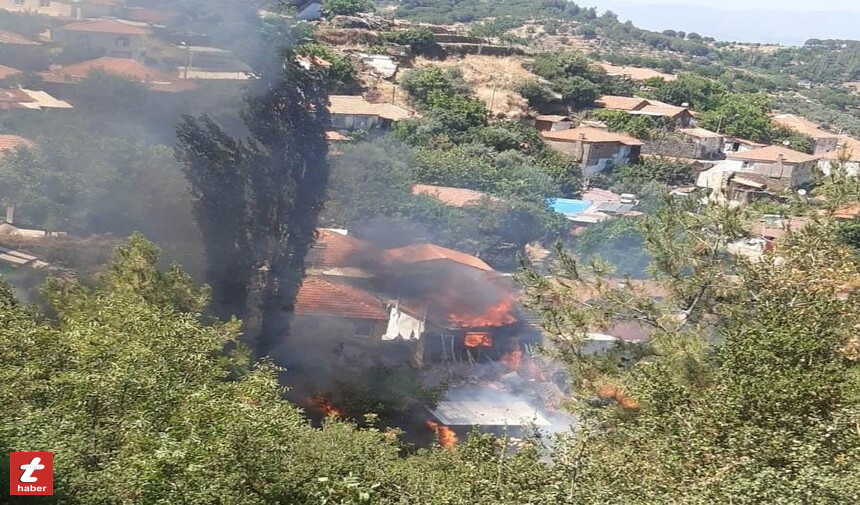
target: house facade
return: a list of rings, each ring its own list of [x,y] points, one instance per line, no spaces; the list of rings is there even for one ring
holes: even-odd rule
[[[127,58],[142,61],[146,58],[147,37],[151,30],[147,28],[110,19],[100,19],[68,24],[58,30],[58,40],[65,46],[80,46],[94,48],[100,50],[103,56],[118,58]]]
[[[596,128],[584,127],[579,127],[560,131],[542,132],[542,136],[549,146],[554,149],[570,156],[581,165],[584,176],[589,177],[615,166],[631,163],[638,161],[643,142],[633,137]]]
[[[813,174],[820,156],[810,155],[779,146],[770,146],[755,150],[727,156],[727,161],[737,165],[735,171],[745,177],[765,185],[771,190],[780,191],[804,186],[812,182]]]
[[[826,175],[830,175],[834,164],[841,165],[847,175],[856,176],[860,175],[860,140],[845,136],[841,136],[838,145],[835,150],[823,154],[818,163],[819,170]]]
[[[686,140],[700,146],[706,158],[711,159],[718,157],[723,149],[725,142],[724,136],[714,132],[701,128],[681,128],[678,131]]]
[[[388,129],[395,122],[410,118],[414,115],[407,110],[392,104],[372,103],[360,96],[340,95],[331,95],[329,108],[331,116],[332,126],[335,130],[347,131],[368,130],[375,128]]]
[[[802,117],[791,114],[778,114],[773,117],[773,122],[778,125],[809,137],[813,140],[813,154],[823,154],[836,150],[839,142],[839,136],[835,134],[825,131],[816,124]]]
[[[79,7],[75,2],[69,1],[47,0],[0,0],[0,10],[5,10],[10,12],[36,14],[59,18],[66,18],[75,19],[79,17],[80,13]]]
[[[534,118],[534,127],[539,131],[558,131],[568,129],[572,127],[572,121],[568,116],[558,115],[540,115]]]

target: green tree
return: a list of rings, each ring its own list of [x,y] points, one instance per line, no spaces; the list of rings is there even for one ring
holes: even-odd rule
[[[726,95],[727,91],[725,87],[709,79],[704,78],[689,74],[683,74],[676,81],[661,82],[654,93],[656,99],[679,106],[686,103],[691,108],[697,111],[707,111],[719,107]]]
[[[759,142],[767,142],[771,135],[772,125],[770,115],[770,102],[765,95],[734,94],[726,97],[720,105],[714,109],[703,113],[700,118],[700,125],[704,128],[719,132],[727,135]]]
[[[330,66],[324,69],[325,76],[329,84],[329,91],[334,94],[350,94],[360,89],[358,81],[358,72],[353,62],[349,59],[333,52],[325,46],[318,43],[303,44],[297,48],[296,53],[300,55],[310,55],[318,57],[328,62]]]
[[[247,315],[246,333],[258,355],[265,355],[287,335],[289,314],[304,272],[304,257],[314,241],[317,216],[323,205],[328,177],[325,130],[329,123],[324,74],[318,68],[304,69],[296,63],[294,51],[281,49],[282,40],[273,41],[260,38],[260,58],[253,63],[258,77],[250,83],[242,118],[251,136],[246,142],[234,140],[208,117],[195,118],[187,116],[177,128],[179,142],[176,152],[191,187],[195,202],[196,214],[206,247],[209,276],[219,315]]]
[[[554,84],[556,88],[562,95],[564,101],[574,107],[581,108],[592,105],[596,99],[600,96],[600,91],[597,85],[585,78],[577,76],[567,77],[557,80]]]
[[[374,9],[373,3],[368,0],[325,0],[323,4],[323,10],[325,17],[330,18],[339,15],[352,16],[364,12],[372,12]]]
[[[467,96],[471,94],[471,90],[463,80],[462,75],[457,68],[445,70],[439,67],[427,67],[410,71],[405,74],[401,83],[402,87],[419,106],[426,106],[434,93],[445,96]]]

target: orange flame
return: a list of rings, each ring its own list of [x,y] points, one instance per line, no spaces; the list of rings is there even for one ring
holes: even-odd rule
[[[450,448],[456,445],[458,441],[458,438],[455,432],[449,427],[431,420],[426,420],[425,423],[429,429],[435,432],[437,440],[440,446],[444,448]]]
[[[326,416],[333,416],[340,417],[342,416],[342,412],[331,404],[325,396],[321,395],[315,395],[308,398],[308,401],[313,407]]]
[[[448,315],[449,322],[460,327],[497,327],[515,323],[517,319],[513,314],[513,303],[511,299],[507,298],[503,299],[481,311],[481,313],[452,313]]]
[[[465,347],[473,348],[482,347],[492,347],[493,343],[492,335],[490,333],[482,332],[468,332],[465,334],[464,343]]]
[[[610,400],[615,400],[620,407],[626,410],[634,410],[639,408],[640,406],[639,402],[635,399],[627,395],[620,387],[612,385],[602,385],[597,391],[597,395],[602,398]]]

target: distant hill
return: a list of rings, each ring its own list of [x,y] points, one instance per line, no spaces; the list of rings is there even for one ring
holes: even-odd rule
[[[719,40],[746,42],[777,43],[787,45],[801,45],[809,38],[836,39],[860,39],[860,12],[810,12],[768,9],[734,10],[696,6],[675,5],[655,0],[654,4],[629,3],[622,0],[583,0],[579,5],[596,7],[599,13],[609,9],[615,12],[622,21],[631,20],[640,28],[659,31],[670,29],[696,32],[704,36],[711,36]]]

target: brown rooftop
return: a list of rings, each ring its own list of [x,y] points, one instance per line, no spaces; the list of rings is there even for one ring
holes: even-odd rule
[[[631,136],[619,133],[610,132],[604,129],[579,126],[581,127],[558,131],[542,132],[543,138],[547,140],[574,142],[597,143],[619,143],[631,146],[642,146],[643,142]]]
[[[318,229],[315,243],[308,255],[308,263],[314,267],[361,267],[377,258],[382,253],[377,248],[365,241],[349,235],[328,229]]]
[[[728,159],[747,161],[755,161],[775,163],[781,161],[791,164],[799,164],[817,160],[822,157],[817,155],[811,155],[800,152],[781,146],[768,146],[749,151],[738,153],[734,153],[727,155]]]
[[[463,207],[472,204],[478,204],[484,197],[497,202],[498,198],[489,196],[482,192],[469,189],[421,184],[414,184],[411,189],[412,194],[417,195],[425,195],[430,196],[448,205],[456,207]]]
[[[383,257],[386,263],[405,265],[429,262],[442,260],[449,261],[482,270],[489,271],[494,271],[491,267],[482,260],[474,256],[458,251],[450,249],[434,244],[415,244],[409,246],[393,249],[389,249],[383,252]]]
[[[139,82],[145,83],[152,89],[160,91],[181,91],[196,88],[195,84],[187,81],[183,81],[164,72],[147,66],[135,60],[127,58],[101,57],[96,59],[65,66],[40,73],[45,81],[56,83],[78,82],[94,72],[103,72],[109,74],[121,76]]]
[[[4,152],[16,149],[22,147],[30,148],[35,147],[35,143],[33,141],[17,135],[0,135],[0,155]]]
[[[14,32],[4,30],[0,30],[0,44],[21,45],[40,45],[40,43],[31,40],[21,34]]]
[[[124,35],[146,35],[150,33],[150,29],[110,19],[99,19],[73,23],[63,26],[62,29],[66,31],[101,33],[106,33]]]
[[[722,138],[723,136],[719,134],[703,128],[696,127],[694,128],[679,128],[678,131],[688,136],[704,139],[709,138]]]
[[[304,279],[296,297],[294,308],[294,313],[298,315],[307,315],[330,316],[354,319],[366,319],[383,321],[388,319],[388,315],[381,300],[371,293],[360,288],[354,286],[332,282],[316,276],[309,276]]]
[[[833,138],[839,137],[832,133],[824,131],[819,125],[799,116],[791,114],[778,114],[773,117],[773,121],[779,125],[790,129],[814,139]]]
[[[329,95],[330,104],[329,109],[332,114],[377,116],[394,121],[406,119],[413,115],[407,110],[392,104],[382,103],[371,103],[361,96],[341,95]]]
[[[650,104],[645,98],[604,95],[595,100],[595,104],[596,106],[612,110],[622,110],[627,111],[638,110]]]

